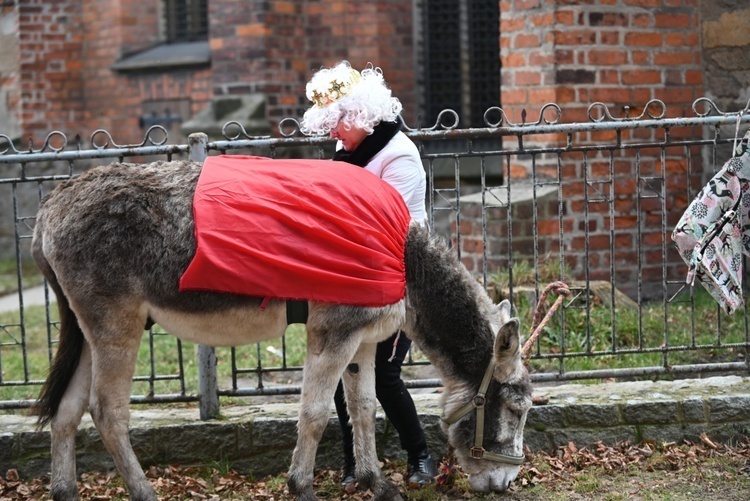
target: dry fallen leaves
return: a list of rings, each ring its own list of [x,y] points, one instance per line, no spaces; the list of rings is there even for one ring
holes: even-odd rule
[[[711,457],[730,456],[743,458],[749,465],[740,470],[741,474],[750,475],[750,442],[749,438],[733,446],[713,442],[705,434],[700,437],[700,443],[656,443],[649,441],[638,444],[624,442],[610,447],[599,441],[590,447],[578,447],[572,442],[550,453],[527,453],[527,460],[522,467],[517,480],[511,488],[512,493],[534,485],[547,484],[574,479],[595,467],[613,471],[636,465],[643,467],[648,471],[660,471],[667,475],[678,475],[689,466],[700,466],[701,462]],[[262,501],[275,501],[289,498],[285,485],[276,478],[253,481],[245,475],[233,470],[223,472],[211,467],[152,466],[145,472],[162,501],[183,500],[221,500],[250,499]],[[17,470],[11,468],[0,479],[0,501],[35,499],[48,499],[49,478],[21,479]],[[85,500],[107,500],[115,498],[126,498],[127,492],[121,479],[115,472],[82,473],[79,484],[80,497]],[[463,499],[472,497],[465,489],[466,482],[458,482],[464,475],[453,458],[444,458],[439,467],[436,488],[446,499]],[[315,480],[316,489],[338,485],[341,473],[327,469],[318,471]],[[405,490],[402,463],[393,463],[386,461],[383,466],[384,475]],[[372,492],[357,490],[351,483],[349,488],[339,490],[340,499],[355,501],[371,500]],[[700,468],[690,470],[696,481],[701,480]]]
[[[597,442],[590,448],[578,448],[572,443],[559,448],[554,454],[536,453],[531,459],[532,466],[526,463],[519,474],[520,481],[512,488],[517,490],[520,486],[554,482],[563,479],[574,477],[593,467],[598,467],[608,471],[612,471],[646,462],[658,451],[660,456],[658,461],[650,461],[645,467],[647,471],[662,471],[666,474],[678,474],[691,465],[699,466],[703,460],[718,456],[733,456],[745,458],[750,465],[750,440],[746,439],[734,446],[712,442],[705,433],[700,436],[701,444],[685,442],[681,444],[671,443],[657,444],[651,440],[638,444],[623,442],[613,446],[608,446],[601,442]]]

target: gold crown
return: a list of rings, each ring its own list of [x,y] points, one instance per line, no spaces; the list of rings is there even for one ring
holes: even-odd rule
[[[313,89],[310,98],[316,107],[324,107],[350,94],[354,87],[360,82],[362,78],[360,73],[354,69],[350,69],[347,76],[342,81],[335,79],[329,82],[326,89]]]

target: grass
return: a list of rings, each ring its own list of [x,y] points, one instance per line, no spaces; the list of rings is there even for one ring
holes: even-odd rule
[[[648,304],[639,309],[620,308],[614,313],[610,308],[595,305],[580,309],[566,309],[563,314],[557,314],[543,330],[540,336],[540,352],[549,358],[533,361],[531,366],[539,370],[551,370],[550,362],[558,354],[598,355],[578,357],[564,361],[568,370],[587,370],[601,368],[643,367],[664,365],[666,348],[683,348],[668,354],[670,365],[677,365],[713,362],[731,362],[744,359],[745,349],[727,344],[744,344],[747,339],[746,326],[741,313],[730,318],[719,312],[713,299],[703,291],[696,291],[694,314],[688,303]],[[531,307],[520,307],[526,326],[532,323]],[[640,350],[652,350],[644,353],[626,353]]]
[[[38,383],[46,377],[49,366],[48,331],[47,314],[44,306],[25,307],[23,329],[19,311],[0,312],[0,364],[3,386],[0,386],[0,400],[27,400],[36,398],[39,390]],[[151,332],[145,332],[140,345],[132,391],[132,395],[176,394],[194,395],[198,393],[198,372],[195,344],[181,341],[165,333],[156,324]],[[305,353],[305,326],[295,324],[288,328],[285,338],[261,343],[259,348],[255,345],[236,348],[235,366],[248,370],[257,367],[260,359],[261,367],[277,367],[281,365],[282,342],[286,343],[286,367],[299,367],[303,364]],[[232,372],[231,348],[217,348],[219,384],[221,388],[232,387]],[[57,310],[53,303],[50,313],[52,319],[50,330],[53,339],[57,339]],[[264,377],[264,381],[271,379],[284,373],[277,373]],[[291,382],[281,378],[278,383]]]
[[[614,310],[595,298],[566,300],[566,307],[556,313],[542,331],[529,363],[533,372],[555,372],[560,370],[562,356],[565,371],[648,367],[677,365],[744,360],[746,347],[727,344],[746,344],[748,327],[741,312],[729,318],[717,306],[713,299],[701,288],[696,288],[693,299],[686,295],[666,305],[661,302],[647,303],[638,308],[619,307]],[[53,304],[49,323],[43,306],[26,307],[23,313],[16,311],[0,313],[0,369],[2,373],[0,400],[27,400],[36,398],[39,388],[38,382],[45,378],[51,354],[48,340],[57,338],[57,311]],[[284,338],[234,349],[234,359],[230,348],[217,348],[219,387],[223,389],[256,387],[259,367],[275,369],[262,375],[264,385],[297,385],[306,352],[305,331],[303,325],[291,325]],[[142,338],[132,395],[198,394],[198,372],[195,344],[183,342],[161,331],[158,325]],[[559,263],[548,258],[537,273],[529,263],[514,264],[513,281],[515,285],[553,282],[560,273]],[[517,294],[515,304],[525,336],[530,334],[534,313],[529,295]],[[15,275],[15,262],[0,261],[0,276]],[[500,287],[508,283],[510,277],[497,274],[490,278]],[[40,282],[38,273],[25,271],[25,281]],[[422,361],[425,357],[415,348],[415,360]],[[237,381],[232,380],[232,366],[238,369]],[[666,346],[683,348],[667,354]]]
[[[4,295],[18,291],[18,281],[17,264],[15,260],[3,259],[0,262],[0,295]],[[28,259],[21,262],[21,278],[25,288],[41,284],[43,279],[36,266],[32,260]]]
[[[567,371],[659,366],[742,361],[746,354],[745,346],[727,346],[732,344],[745,345],[750,339],[745,318],[740,311],[729,317],[721,311],[714,300],[701,286],[694,288],[692,299],[688,289],[665,304],[661,301],[646,302],[640,306],[630,307],[620,304],[614,309],[594,295],[565,298],[565,308],[558,311],[540,333],[537,346],[532,349],[531,370],[538,372],[554,372],[559,370],[562,357]],[[550,283],[567,274],[556,259],[546,259],[541,262],[538,273],[534,269],[533,265],[527,262],[514,263],[512,279],[515,287]],[[534,308],[532,295],[520,293],[515,295],[514,304],[528,337],[533,326]],[[511,276],[505,272],[492,275],[489,280],[499,290],[507,289]],[[548,296],[547,309],[552,305],[557,295]]]

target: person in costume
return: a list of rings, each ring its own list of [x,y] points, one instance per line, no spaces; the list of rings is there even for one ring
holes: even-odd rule
[[[424,170],[417,147],[401,130],[399,118],[402,106],[386,84],[381,70],[370,65],[360,72],[352,68],[346,60],[330,68],[324,68],[315,73],[306,86],[306,96],[314,104],[304,113],[300,129],[306,134],[329,135],[338,141],[333,160],[344,161],[365,168],[393,186],[403,198],[413,220],[427,226],[427,214],[425,204],[426,182]],[[400,442],[408,457],[408,484],[420,486],[432,482],[437,474],[436,465],[428,450],[425,436],[413,401],[401,377],[402,365],[412,341],[400,330],[378,344],[375,365],[376,395],[387,417],[399,434]],[[340,381],[334,399],[341,426],[344,455],[343,486],[355,480],[355,465],[352,429],[344,397],[343,386]]]

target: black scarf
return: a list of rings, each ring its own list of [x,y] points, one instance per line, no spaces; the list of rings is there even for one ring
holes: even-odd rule
[[[333,161],[344,161],[361,167],[365,167],[373,157],[385,147],[401,128],[400,121],[394,122],[382,122],[375,126],[373,133],[364,138],[357,148],[350,152],[343,149],[337,150],[333,156]]]

